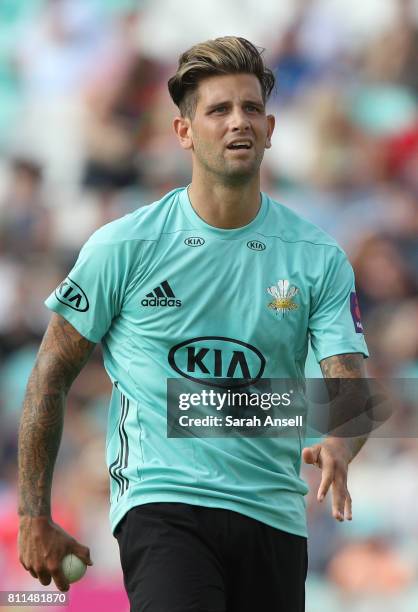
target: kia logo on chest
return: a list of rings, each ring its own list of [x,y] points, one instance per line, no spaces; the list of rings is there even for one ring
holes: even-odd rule
[[[201,237],[189,237],[184,240],[184,244],[187,246],[192,247],[197,247],[201,246],[205,244],[205,240]]]
[[[247,247],[252,250],[257,251],[263,251],[266,249],[266,245],[262,242],[257,240],[247,241]]]
[[[258,380],[263,374],[266,363],[264,356],[256,347],[242,341],[231,338],[216,336],[204,336],[187,340],[170,348],[168,360],[172,369],[183,377],[193,381],[212,386],[226,386],[222,384],[215,385],[214,379],[235,379],[237,386],[248,386]],[[227,384],[231,385],[231,381]]]

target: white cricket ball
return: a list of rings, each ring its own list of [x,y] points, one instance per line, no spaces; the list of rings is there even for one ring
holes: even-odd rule
[[[87,569],[87,565],[79,558],[75,555],[71,553],[65,556],[62,561],[62,567],[65,578],[71,583],[75,582],[81,579],[84,575]]]

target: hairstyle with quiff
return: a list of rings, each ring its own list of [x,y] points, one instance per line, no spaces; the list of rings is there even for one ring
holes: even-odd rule
[[[176,74],[168,80],[168,86],[169,92],[173,101],[178,107],[182,116],[193,118],[197,102],[197,90],[200,80],[211,76],[242,73],[255,75],[260,82],[264,104],[267,100],[275,84],[275,77],[271,70],[265,67],[261,54],[264,50],[258,50],[256,46],[243,37],[227,36],[196,44],[180,56]]]

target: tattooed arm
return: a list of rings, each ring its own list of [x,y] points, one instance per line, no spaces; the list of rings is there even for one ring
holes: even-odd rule
[[[27,386],[19,432],[19,474],[18,478],[19,502],[18,513],[20,517],[19,542],[20,561],[25,568],[44,585],[50,584],[52,576],[59,590],[68,590],[68,584],[62,573],[60,562],[67,553],[73,552],[86,563],[91,565],[88,549],[77,542],[52,521],[51,512],[51,491],[53,471],[62,435],[65,398],[72,383],[90,356],[95,345],[83,337],[65,319],[54,313],[43,340]]]
[[[347,354],[336,355],[322,360],[320,363],[321,368],[324,378],[365,378],[364,358],[362,354],[358,353],[349,353]]]
[[[318,466],[322,471],[322,477],[317,497],[322,503],[331,485],[333,497],[333,517],[340,521],[352,519],[352,501],[347,486],[348,465],[362,447],[367,439],[367,435],[352,437],[340,437],[328,436],[320,443],[303,449],[303,459],[306,463]],[[361,383],[353,385],[352,379],[362,379],[366,377],[362,353],[351,353],[332,356],[321,361],[320,365],[323,375],[326,380],[329,393],[331,398],[339,394],[345,398],[345,403],[350,410],[350,404],[363,403],[365,398],[361,390]],[[336,418],[340,415],[330,415]]]
[[[336,355],[325,359],[320,364],[323,375],[326,380],[330,397],[335,397],[338,393],[344,400],[342,403],[342,408],[346,408],[350,411],[350,403],[352,404],[351,409],[351,414],[348,414],[348,420],[354,419],[355,414],[358,414],[357,406],[364,406],[367,395],[367,386],[361,383],[366,377],[363,355],[358,353]],[[350,451],[351,456],[350,461],[356,456],[369,436],[365,435],[351,438],[345,437],[343,439],[346,443]],[[340,421],[337,414],[331,416]],[[358,379],[359,383],[353,383],[353,379]],[[331,425],[330,430],[334,430]]]

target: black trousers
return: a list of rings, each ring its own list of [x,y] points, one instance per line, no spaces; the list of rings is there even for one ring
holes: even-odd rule
[[[151,503],[132,508],[119,523],[115,532],[119,545],[125,585],[133,612],[303,612],[305,608],[305,583],[307,571],[307,539],[279,530],[233,511],[176,503]]]

